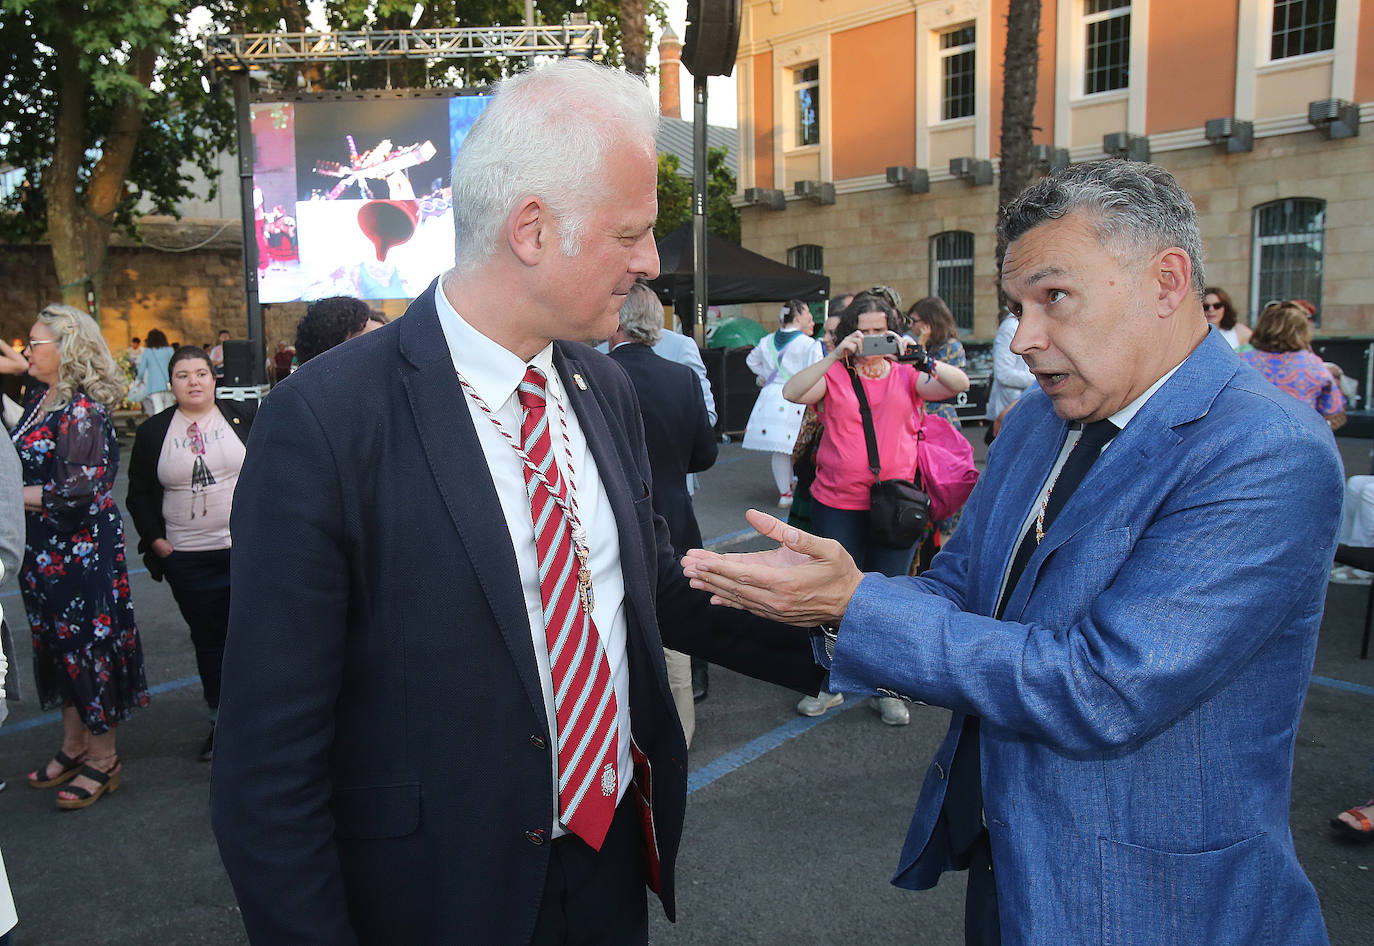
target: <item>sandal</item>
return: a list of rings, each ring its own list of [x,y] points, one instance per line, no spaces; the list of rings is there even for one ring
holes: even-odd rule
[[[76,777],[84,763],[79,759],[74,759],[59,749],[53,758],[63,769],[54,777],[45,779],[41,777],[47,769],[46,765],[41,769],[30,772],[27,777],[29,786],[36,789],[44,789],[58,786]]]
[[[84,764],[77,775],[98,783],[98,788],[93,792],[77,787],[68,787],[64,792],[75,797],[69,798],[63,797],[63,793],[59,793],[56,802],[57,808],[65,810],[74,810],[86,808],[95,803],[103,794],[116,792],[120,783],[120,765],[116,756],[114,765],[108,773]]]
[[[1330,825],[1340,833],[1350,838],[1366,842],[1374,839],[1374,824],[1366,814],[1358,807],[1354,807],[1344,812],[1360,823],[1358,828],[1349,824],[1338,817],[1330,819]],[[1364,807],[1374,807],[1374,800],[1370,800]]]

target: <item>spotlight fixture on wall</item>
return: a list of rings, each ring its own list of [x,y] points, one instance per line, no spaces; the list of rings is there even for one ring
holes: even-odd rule
[[[786,199],[783,190],[753,187],[744,189],[743,197],[746,204],[758,206],[765,206],[772,210],[786,210]]]
[[[1031,152],[1032,161],[1039,167],[1052,172],[1064,169],[1071,163],[1068,148],[1057,148],[1047,144],[1032,145]]]
[[[1308,121],[1313,125],[1328,139],[1338,139],[1359,136],[1360,110],[1357,104],[1340,99],[1326,99],[1309,102]]]
[[[888,166],[886,170],[886,179],[888,183],[902,188],[913,194],[929,193],[929,175],[927,169],[904,166]]]
[[[1228,153],[1249,152],[1253,150],[1253,122],[1236,119],[1232,117],[1223,117],[1205,121],[1205,136],[1211,142],[1220,146]]]
[[[981,160],[971,157],[957,157],[950,160],[949,171],[952,176],[963,179],[976,186],[991,185],[993,177],[992,166],[990,160]]]
[[[825,183],[809,180],[794,181],[794,196],[808,198],[822,205],[835,204],[835,191],[833,183]]]
[[[1103,135],[1103,151],[1109,156],[1130,161],[1149,162],[1151,154],[1148,137],[1122,132],[1118,132]]]

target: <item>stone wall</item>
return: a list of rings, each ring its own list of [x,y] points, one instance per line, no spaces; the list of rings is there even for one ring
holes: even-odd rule
[[[111,248],[99,303],[99,315],[103,333],[113,352],[127,347],[132,337],[146,338],[149,329],[160,328],[171,341],[197,345],[216,341],[219,329],[228,329],[235,338],[247,337],[241,254],[236,220],[228,230],[233,237],[217,239],[200,248],[178,253],[146,246],[116,245]],[[0,339],[26,338],[35,316],[47,303],[60,301],[60,288],[48,244],[0,246]],[[270,354],[278,341],[293,341],[296,323],[306,310],[303,302],[264,306],[267,347]],[[160,246],[179,245],[171,236],[189,237],[221,221],[198,224],[145,227],[144,237]],[[390,303],[383,308],[391,312],[398,307]]]

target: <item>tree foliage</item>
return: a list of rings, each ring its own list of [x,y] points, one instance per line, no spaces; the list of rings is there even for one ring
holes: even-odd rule
[[[15,212],[0,215],[0,237],[13,240],[49,235],[65,300],[83,304],[85,283],[100,284],[110,234],[116,226],[129,227],[142,200],[155,212],[170,213],[178,201],[191,197],[196,180],[212,179],[215,158],[230,143],[232,105],[203,88],[199,52],[185,24],[193,5],[166,0],[4,0],[0,8],[0,46],[9,65],[0,78],[0,162],[22,172],[23,184],[6,195],[3,208]],[[223,4],[206,8],[212,17],[225,18],[230,9]]]
[[[707,230],[738,245],[741,235],[739,210],[732,205],[731,200],[737,189],[736,178],[726,164],[726,149],[710,147],[707,156]],[[659,209],[655,227],[656,235],[661,238],[692,219],[692,180],[682,175],[680,158],[675,154],[664,152],[658,156],[658,195]]]
[[[308,0],[210,0],[198,3],[173,0],[0,0],[0,44],[6,67],[0,74],[0,166],[23,178],[0,203],[0,241],[49,240],[65,301],[82,306],[88,283],[99,293],[111,235],[116,229],[133,230],[139,213],[173,214],[184,199],[214,197],[217,157],[233,145],[233,102],[226,86],[210,82],[190,21],[211,32],[299,31],[308,27]],[[499,78],[523,63],[496,57],[472,61],[336,64],[326,67],[285,67],[268,75],[270,85],[295,89],[300,78],[318,89],[371,89],[472,85]],[[325,0],[324,15],[331,29],[395,29],[522,24],[524,0]],[[635,45],[647,45],[647,33],[634,20],[648,13],[664,20],[663,0],[541,0],[536,10],[540,23],[560,23],[568,13],[585,13],[605,26],[609,63],[621,63],[624,35]],[[631,50],[631,60],[642,61],[642,50]]]

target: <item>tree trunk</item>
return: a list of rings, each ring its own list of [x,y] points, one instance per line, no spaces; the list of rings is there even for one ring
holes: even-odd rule
[[[631,74],[644,75],[646,70],[648,47],[645,0],[620,0],[620,25],[622,37],[622,51],[625,70]]]
[[[110,126],[102,141],[101,154],[86,183],[84,203],[81,196],[80,170],[84,149],[83,132],[89,81],[80,66],[79,55],[68,35],[54,41],[61,81],[54,135],[53,159],[44,175],[43,185],[47,200],[47,226],[63,302],[85,309],[87,282],[99,292],[116,210],[124,197],[125,183],[144,116],[141,101],[131,94],[113,110]],[[157,51],[151,47],[136,50],[130,59],[129,70],[145,89],[151,82]]]
[[[1007,22],[1007,37],[1003,73],[1003,103],[1000,148],[999,207],[1004,207],[1028,185],[1035,169],[1031,161],[1038,75],[1041,0],[1011,0]],[[996,252],[999,271],[1005,250],[999,241]]]
[[[47,198],[46,211],[47,228],[63,301],[84,308],[85,250],[77,185],[82,154],[82,133],[87,87],[87,81],[79,66],[79,56],[69,35],[53,38],[60,78],[52,160],[44,173],[43,186]]]

